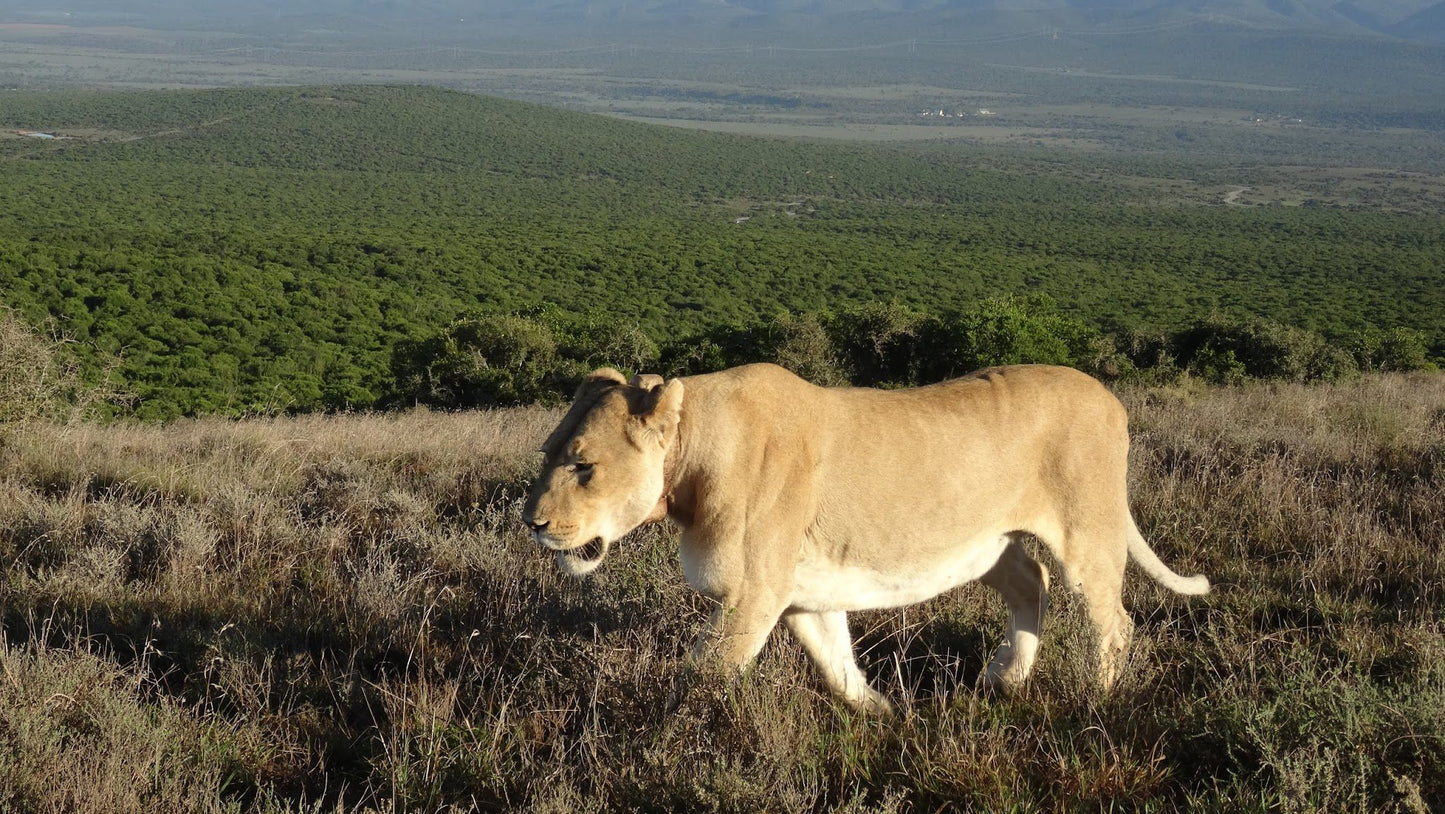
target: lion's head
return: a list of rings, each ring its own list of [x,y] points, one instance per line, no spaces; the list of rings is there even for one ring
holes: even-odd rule
[[[676,380],[664,383],[658,376],[638,376],[627,382],[618,371],[606,367],[591,374],[578,388],[571,409],[541,447],[545,460],[523,513],[523,519],[540,545],[556,551],[559,568],[577,577],[596,569],[605,558],[613,542],[646,521],[662,518],[666,511],[665,460],[676,435],[683,395],[683,384]]]

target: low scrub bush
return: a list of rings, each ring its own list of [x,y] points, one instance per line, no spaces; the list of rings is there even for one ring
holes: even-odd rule
[[[1422,332],[1406,328],[1397,328],[1386,331],[1377,329],[1362,332],[1355,337],[1350,349],[1360,370],[1380,372],[1406,372],[1430,369],[1436,367],[1430,362],[1425,336]]]
[[[592,321],[579,325],[537,316],[480,316],[463,319],[434,336],[400,343],[393,356],[394,394],[386,403],[450,408],[560,402],[587,371],[606,365],[628,372],[659,372],[668,377],[702,374],[753,362],[774,362],[817,384],[892,387],[925,385],[994,365],[1032,363],[1070,365],[1103,379],[1144,385],[1173,383],[1187,376],[1213,384],[1236,385],[1248,381],[1339,381],[1366,372],[1403,372],[1433,368],[1421,334],[1404,329],[1365,332],[1342,344],[1332,344],[1316,333],[1268,321],[1213,317],[1174,332],[1124,327],[1104,333],[1064,314],[1047,297],[1007,297],[982,300],[955,312],[929,313],[894,304],[872,303],[824,313],[782,312],[765,325],[718,328],[657,343],[634,325]]]
[[[927,353],[927,344],[931,334],[937,331],[936,319],[895,304],[871,303],[845,309],[827,320],[828,332],[850,381],[856,385],[873,386],[904,385],[920,381],[925,375],[921,369]]]
[[[1351,355],[1342,349],[1329,346],[1319,334],[1264,320],[1238,320],[1222,317],[1210,317],[1173,336],[1173,355],[1190,371],[1213,383],[1234,384],[1246,378],[1298,381],[1335,380],[1355,374],[1357,367]]]
[[[559,357],[557,338],[549,326],[518,315],[461,318],[439,333],[424,339],[399,343],[393,352],[392,369],[396,384],[393,400],[398,403],[453,408],[557,402],[559,395],[558,379],[566,379],[564,360]]]

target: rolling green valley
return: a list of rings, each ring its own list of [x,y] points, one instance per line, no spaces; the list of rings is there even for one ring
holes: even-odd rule
[[[1101,156],[1076,160],[958,145],[860,145],[721,134],[642,124],[421,87],[305,87],[151,92],[11,93],[0,111],[0,210],[0,300],[32,325],[71,338],[92,375],[108,374],[139,416],[372,408],[401,399],[393,361],[399,343],[426,341],[462,317],[519,316],[543,323],[589,358],[600,334],[639,332],[662,353],[774,326],[781,315],[827,321],[856,307],[889,307],[937,321],[1007,296],[1027,299],[1104,342],[1184,331],[1204,319],[1265,320],[1345,349],[1403,330],[1420,364],[1445,352],[1445,233],[1429,196],[1407,208],[1310,199],[1299,205],[1240,205],[1208,165],[1191,166],[1178,157],[1139,162]],[[741,348],[726,359],[763,358],[765,348]]]

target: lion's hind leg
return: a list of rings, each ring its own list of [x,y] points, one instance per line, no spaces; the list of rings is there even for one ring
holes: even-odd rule
[[[893,713],[893,706],[884,696],[870,687],[855,659],[845,611],[821,612],[790,611],[783,617],[788,629],[802,645],[830,689],[853,708],[866,713],[888,715]]]
[[[1097,672],[1098,680],[1104,691],[1110,689],[1119,677],[1126,659],[1134,625],[1122,602],[1123,585],[1127,558],[1126,537],[1127,529],[1123,524],[1098,523],[1066,531],[1062,546],[1056,549],[1071,587],[1084,597],[1098,643]]]
[[[1089,602],[1090,612],[1099,641],[1098,660],[1098,679],[1101,686],[1106,691],[1112,688],[1122,673],[1135,625],[1120,601],[1115,601],[1112,608],[1091,598]]]
[[[1043,617],[1047,609],[1049,577],[1047,569],[1028,554],[1018,538],[1010,542],[997,562],[980,580],[1001,594],[1009,610],[1009,622],[1006,640],[995,652],[985,675],[985,686],[990,689],[1010,690],[1019,686],[1026,680],[1036,658]]]

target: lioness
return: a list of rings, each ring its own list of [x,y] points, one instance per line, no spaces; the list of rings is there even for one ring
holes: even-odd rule
[[[1001,593],[1009,609],[1009,633],[987,667],[986,683],[1008,689],[1025,680],[1034,662],[1049,583],[1048,571],[1021,544],[1027,534],[1042,539],[1086,601],[1099,639],[1099,678],[1106,687],[1114,682],[1133,627],[1120,599],[1126,561],[1131,555],[1147,574],[1176,593],[1203,594],[1210,588],[1205,576],[1181,577],[1161,562],[1137,530],[1126,497],[1127,434],[1125,408],[1099,381],[1072,369],[1046,366],[997,367],[941,384],[905,390],[818,387],[775,365],[760,364],[667,381],[654,375],[626,379],[610,367],[595,371],[579,386],[570,410],[543,445],[544,464],[522,513],[538,543],[555,551],[560,569],[579,577],[599,567],[616,539],[643,523],[671,516],[682,528],[680,559],[689,584],[719,602],[693,654],[717,650],[723,661],[741,668],[753,660],[780,617],[803,646],[831,689],[859,710],[888,712],[892,705],[868,684],[854,657],[845,613],[920,602],[967,581],[978,579]]]

